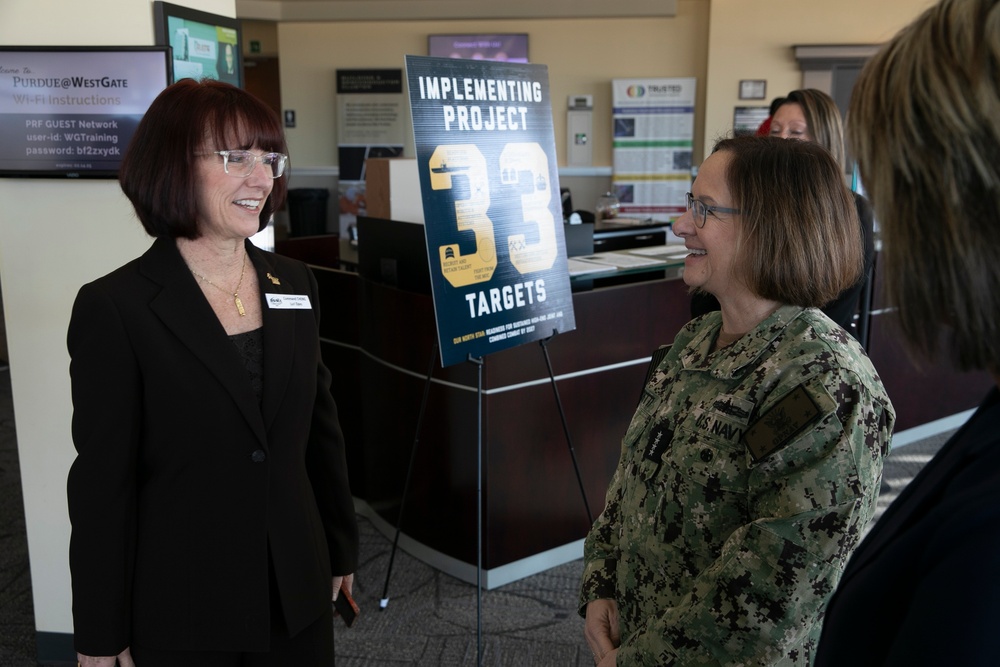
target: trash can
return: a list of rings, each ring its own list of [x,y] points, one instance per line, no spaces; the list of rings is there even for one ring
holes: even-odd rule
[[[327,233],[327,207],[329,196],[329,190],[324,188],[297,188],[288,190],[288,200],[290,223],[289,233],[291,237],[322,235]]]

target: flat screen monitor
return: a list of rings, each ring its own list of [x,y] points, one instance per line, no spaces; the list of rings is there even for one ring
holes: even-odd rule
[[[363,216],[357,216],[358,275],[374,282],[391,286],[402,290],[425,294],[432,293],[424,224],[406,222]]]
[[[484,34],[437,34],[429,36],[428,56],[439,57],[524,63],[528,63],[528,35],[523,33]]]
[[[2,46],[0,50],[0,177],[116,178],[125,149],[140,121],[154,99],[171,81],[170,51],[164,47],[137,46],[133,47],[25,47]]]
[[[199,80],[203,78],[216,79],[242,87],[243,81],[240,20],[196,10],[156,0],[153,4],[155,44],[171,47],[173,52],[173,81],[188,78]]]

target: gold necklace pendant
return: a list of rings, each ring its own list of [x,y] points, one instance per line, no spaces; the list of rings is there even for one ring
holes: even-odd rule
[[[241,269],[241,275],[235,291],[233,295],[236,306],[240,316],[245,316],[245,310],[237,292],[241,287],[244,276],[246,264],[246,253],[244,253],[243,261]]]
[[[232,294],[238,312],[241,317],[246,315],[246,312],[238,293],[244,279],[246,264],[246,254],[244,254],[240,278],[236,287]],[[228,291],[214,283],[205,276],[191,269],[192,273],[205,282],[219,290],[228,293]]]

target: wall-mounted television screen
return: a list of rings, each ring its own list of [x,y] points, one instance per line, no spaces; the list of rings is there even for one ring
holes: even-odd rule
[[[438,57],[528,63],[528,34],[510,33],[508,34],[446,34],[430,35],[428,39],[428,56]]]
[[[153,3],[155,44],[171,47],[173,52],[173,71],[174,81],[186,78],[200,79],[209,78],[220,80],[242,87],[243,77],[240,20],[192,9],[157,0]]]
[[[0,46],[0,177],[27,177],[115,178],[125,149],[139,122],[151,103],[171,80],[170,51],[164,47],[26,47]]]

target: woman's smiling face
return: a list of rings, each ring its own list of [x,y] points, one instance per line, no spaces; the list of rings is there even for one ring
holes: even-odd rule
[[[683,279],[688,286],[702,289],[714,295],[721,302],[736,290],[746,291],[746,287],[731,275],[736,256],[738,214],[708,212],[704,227],[698,227],[693,210],[688,210],[673,223],[673,231],[684,239],[686,247],[691,251],[685,260]],[[692,188],[693,198],[699,200],[709,207],[736,208],[732,199],[726,178],[731,155],[724,150],[712,154],[702,164]]]
[[[260,227],[260,212],[273,187],[273,181],[269,174],[269,168],[256,161],[250,175],[246,177],[225,173],[222,156],[212,153],[217,150],[235,149],[235,146],[217,147],[208,142],[200,152],[196,168],[198,208],[198,228],[202,236],[222,240],[236,240],[248,238],[258,232]],[[256,156],[265,152],[256,145],[248,149]]]

